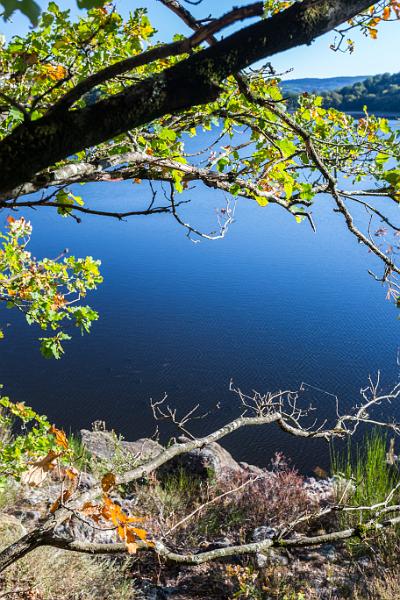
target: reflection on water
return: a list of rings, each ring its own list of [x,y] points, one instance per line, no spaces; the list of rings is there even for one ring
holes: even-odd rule
[[[346,409],[355,401],[369,374],[381,368],[383,384],[391,385],[397,381],[398,324],[396,307],[385,301],[385,290],[366,273],[368,268],[378,263],[345,229],[341,215],[333,213],[330,200],[321,196],[313,212],[319,230],[314,235],[307,223],[297,224],[292,217],[273,206],[262,208],[250,201],[238,200],[235,223],[224,240],[191,244],[184,232],[168,215],[138,218],[123,222],[87,217],[79,224],[46,210],[23,213],[34,222],[33,251],[38,256],[55,256],[65,247],[78,256],[90,254],[103,261],[104,284],[88,300],[102,314],[89,337],[76,334],[61,362],[42,360],[36,339],[41,333],[26,326],[21,316],[2,308],[1,321],[10,323],[2,346],[1,379],[9,396],[32,405],[61,426],[76,430],[99,418],[129,438],[152,434],[154,427],[149,408],[149,397],[158,398],[167,391],[171,403],[183,411],[198,403],[206,409],[221,405],[209,418],[196,424],[197,432],[205,432],[238,414],[240,407],[228,388],[230,378],[243,389],[269,390],[298,387],[302,381],[340,396]],[[286,436],[273,427],[238,432],[224,443],[239,459],[266,464],[276,449],[284,450],[301,470],[326,465],[327,455],[323,442],[305,442]],[[125,182],[110,184],[91,184],[77,190],[99,208],[112,204],[128,207],[141,203],[146,188]],[[194,203],[185,209],[185,217],[197,224],[212,215],[215,207],[224,205],[224,197],[211,190],[199,188],[185,193]],[[334,408],[332,396],[308,388],[305,401],[314,400],[322,416]]]

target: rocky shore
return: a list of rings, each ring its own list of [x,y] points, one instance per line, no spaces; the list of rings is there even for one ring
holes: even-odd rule
[[[304,548],[293,551],[270,550],[267,554],[258,554],[253,560],[255,568],[275,573],[276,577],[295,582],[307,580],[307,586],[314,590],[313,595],[303,597],[329,599],[342,596],[332,595],[332,590],[352,584],[354,576],[344,549],[327,544],[313,549]],[[156,472],[157,481],[174,481],[177,475],[215,486],[225,486],[227,481],[241,481],[250,478],[262,482],[266,489],[273,489],[282,481],[282,457],[278,457],[269,470],[242,462],[237,462],[230,453],[217,443],[213,443],[203,448],[181,455]],[[135,597],[148,600],[226,598],[218,587],[219,583],[206,584],[206,590],[202,591],[203,582],[214,580],[223,567],[215,563],[198,567],[172,567],[164,572],[162,584],[150,576],[151,568],[140,566],[135,567],[140,574]],[[82,447],[89,458],[106,470],[123,471],[142,461],[152,459],[162,451],[162,446],[156,441],[146,438],[131,442],[118,439],[113,432],[101,430],[81,430]],[[60,481],[55,470],[45,483],[39,488],[19,488],[15,503],[0,516],[0,526],[14,527],[17,537],[36,526],[59,494]],[[313,508],[326,506],[334,497],[336,482],[331,478],[321,479],[294,475],[296,488],[295,496],[292,489],[280,490],[283,502],[296,503],[296,493],[303,503]],[[72,517],[69,523],[58,530],[59,535],[85,541],[104,543],[116,541],[116,531],[95,529],[82,520]],[[258,542],[278,535],[279,524],[266,514],[265,522],[260,522],[246,533],[248,541]],[[204,533],[201,550],[233,545],[238,540],[222,527],[219,534]],[[118,490],[113,495],[113,500],[127,512],[133,515],[137,510],[139,501],[136,490]],[[80,473],[79,490],[90,490],[98,480],[93,472],[88,471]],[[370,567],[370,558],[360,556],[359,567],[365,570]],[[217,595],[211,595],[208,586],[215,585]],[[237,569],[242,562],[233,561]],[[331,584],[334,573],[335,585]],[[202,584],[195,583],[200,579]]]

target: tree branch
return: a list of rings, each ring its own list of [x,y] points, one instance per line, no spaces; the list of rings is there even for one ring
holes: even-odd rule
[[[370,5],[369,0],[337,0],[328,3],[324,0],[305,0],[267,19],[241,29],[209,48],[195,54],[171,67],[89,107],[45,116],[32,122],[20,125],[0,143],[0,192],[6,192],[32,179],[35,174],[57,162],[87,147],[96,145],[115,136],[165,115],[174,113],[215,100],[220,93],[220,86],[226,77],[249,66],[258,60],[311,41],[349,19]]]

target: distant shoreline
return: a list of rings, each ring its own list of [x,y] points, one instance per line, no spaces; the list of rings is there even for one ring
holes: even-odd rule
[[[369,114],[373,115],[380,118],[385,118],[391,120],[399,119],[400,117],[400,113],[391,112],[387,112],[371,111]],[[365,114],[365,113],[361,111],[347,111],[342,109],[341,112],[344,112],[356,118],[358,117],[360,118],[366,115]]]

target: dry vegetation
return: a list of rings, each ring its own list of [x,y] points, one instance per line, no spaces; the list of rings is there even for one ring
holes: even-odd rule
[[[39,548],[5,571],[0,577],[0,598],[9,598],[13,600],[72,600],[130,600],[135,597],[134,584],[127,570],[127,562],[123,560],[107,560],[100,558],[94,558],[51,548]],[[21,528],[16,519],[0,514],[0,549],[18,538],[21,534]]]

